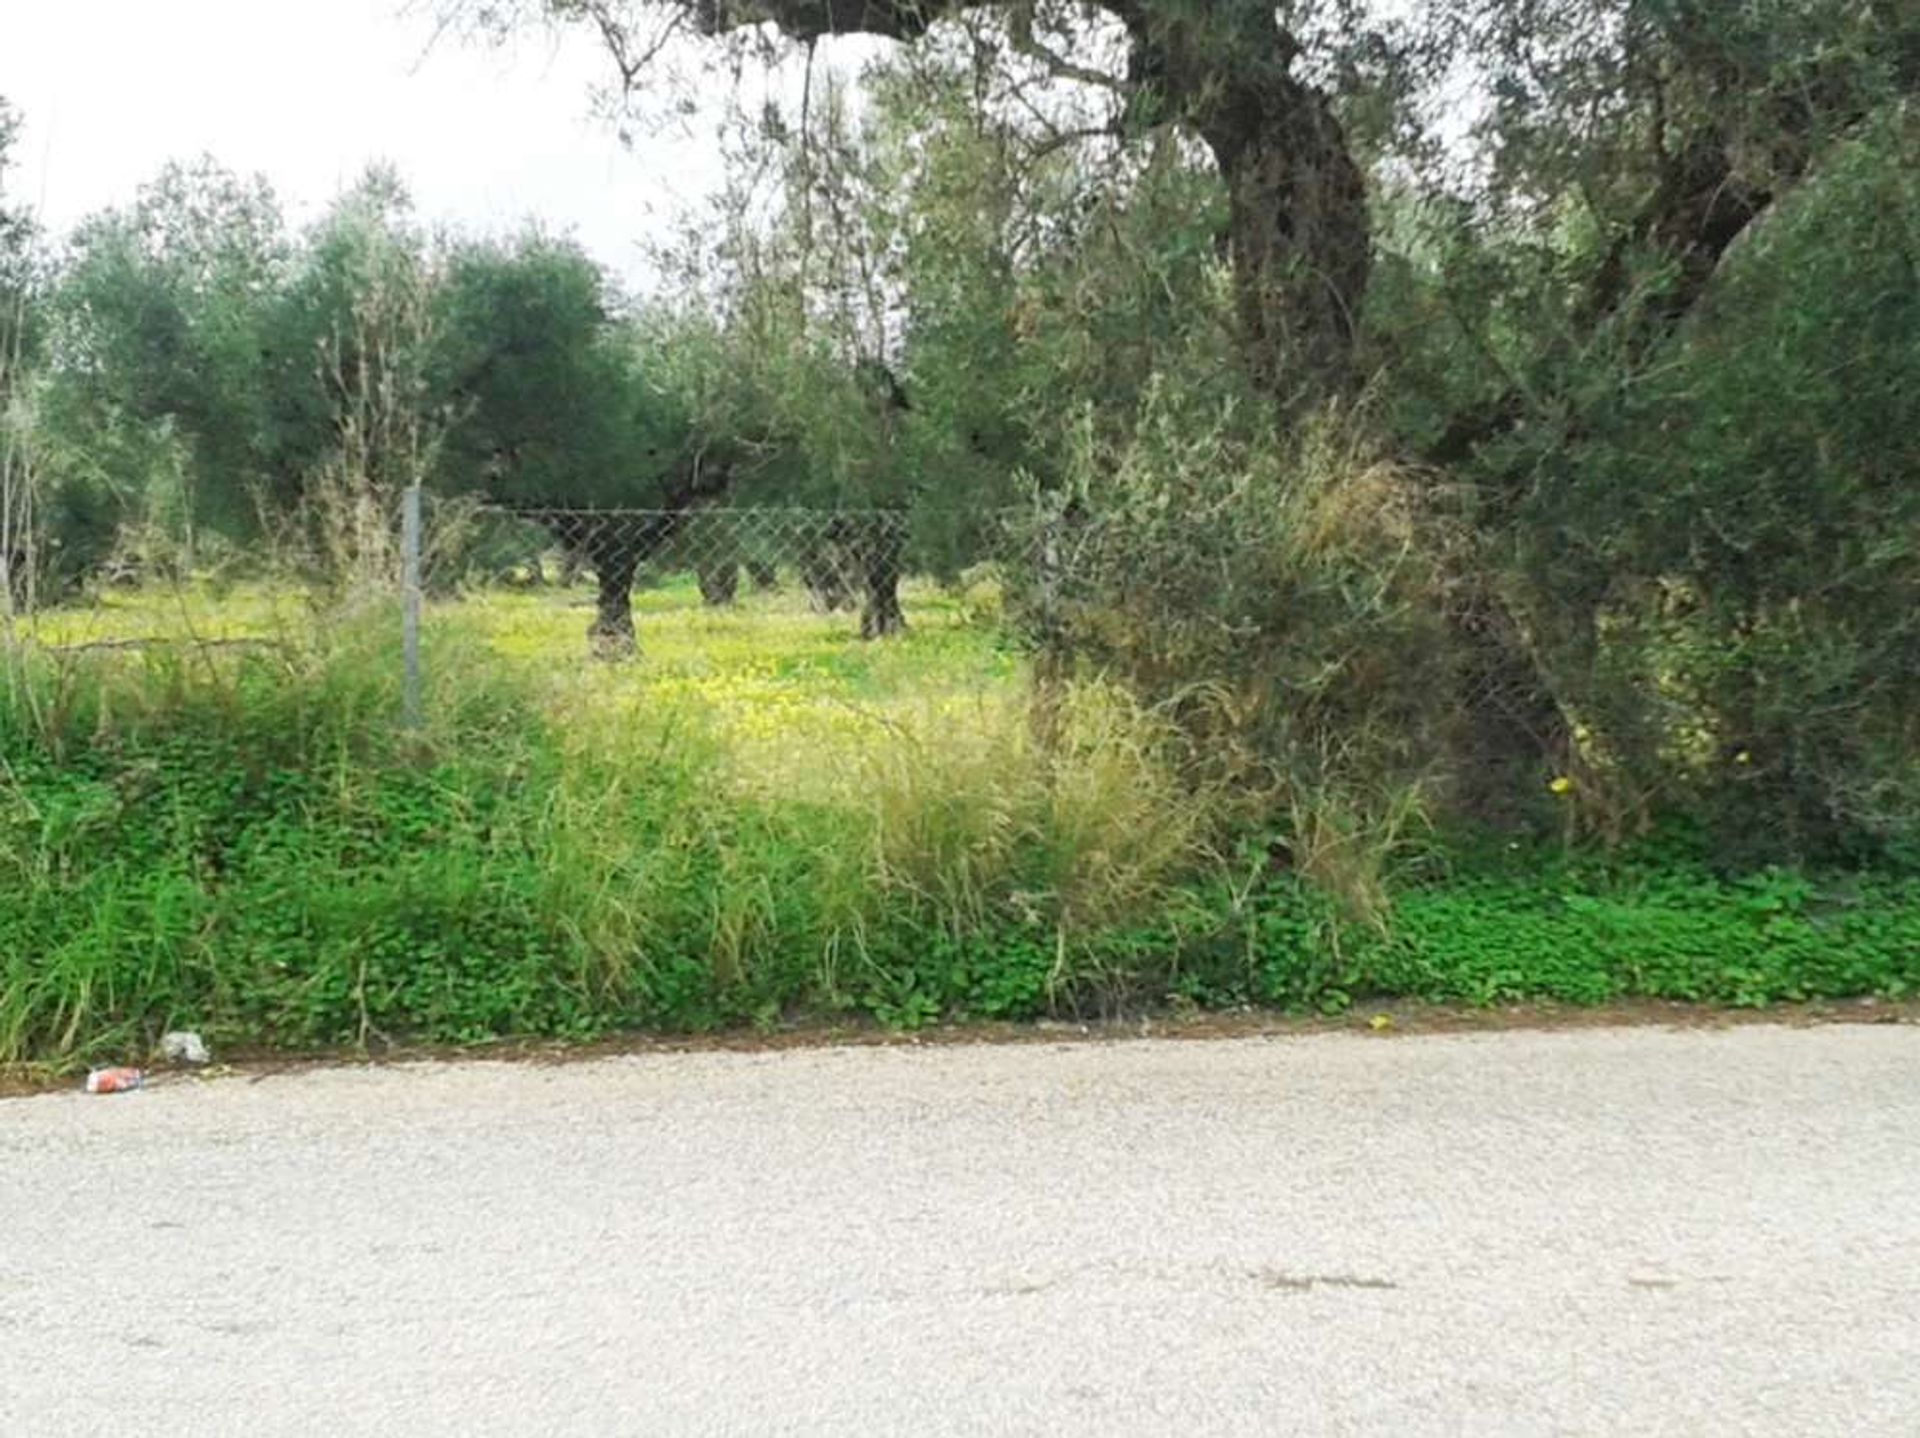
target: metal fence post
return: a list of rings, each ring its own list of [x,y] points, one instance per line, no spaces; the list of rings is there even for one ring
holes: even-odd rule
[[[1061,514],[1057,506],[1050,504],[1043,524],[1039,562],[1039,583],[1043,639],[1050,648],[1058,641],[1061,568]]]
[[[410,731],[418,730],[422,723],[421,662],[421,624],[423,600],[421,578],[422,520],[420,486],[417,482],[406,487],[403,497],[402,524],[403,674],[402,717],[404,727]]]
[[[1043,510],[1035,555],[1038,620],[1032,675],[1031,721],[1034,738],[1043,756],[1049,761],[1048,774],[1052,775],[1051,761],[1059,746],[1065,671],[1061,629],[1061,512],[1056,496],[1042,496]]]

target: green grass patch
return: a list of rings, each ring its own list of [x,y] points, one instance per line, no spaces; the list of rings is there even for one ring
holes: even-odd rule
[[[394,616],[381,608],[325,619],[259,593],[183,605],[135,595],[43,621],[35,646],[0,659],[0,1060],[72,1061],[143,1053],[169,1027],[196,1026],[216,1041],[301,1048],[773,1024],[795,1016],[858,1012],[890,1024],[1251,1003],[1321,1011],[1387,995],[1470,1003],[1653,997],[1744,1004],[1920,990],[1920,886],[1897,875],[1714,874],[1683,853],[1609,860],[1526,854],[1393,886],[1385,911],[1362,923],[1254,844],[1243,857],[1222,844],[1221,805],[1178,781],[1171,734],[1120,695],[1092,684],[1068,694],[1055,751],[1036,748],[1019,660],[963,607],[913,594],[909,637],[861,646],[847,616],[814,616],[790,596],[755,596],[734,613],[700,611],[683,585],[642,621],[643,661],[614,667],[586,661],[581,594],[494,595],[436,609],[428,642],[427,730],[401,732]],[[190,635],[263,644],[175,643]]]

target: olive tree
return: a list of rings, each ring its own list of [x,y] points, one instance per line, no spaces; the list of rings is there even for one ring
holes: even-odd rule
[[[605,275],[576,245],[531,231],[510,242],[468,242],[454,248],[440,298],[439,384],[456,416],[443,469],[448,483],[543,518],[559,543],[594,569],[600,596],[590,636],[600,653],[630,653],[636,643],[630,594],[640,566],[672,538],[678,513],[724,493],[732,483],[734,455],[724,442],[706,443],[696,408],[697,369],[692,356],[671,354],[676,339],[618,312]],[[647,510],[646,516],[596,519],[588,510]]]

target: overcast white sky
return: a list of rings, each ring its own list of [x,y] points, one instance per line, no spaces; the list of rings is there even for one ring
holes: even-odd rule
[[[573,232],[601,260],[632,278],[643,273],[637,239],[663,234],[676,211],[704,195],[719,177],[711,120],[695,120],[691,137],[642,137],[630,152],[591,110],[590,90],[608,74],[586,36],[524,40],[506,53],[445,41],[428,52],[431,24],[391,0],[0,0],[0,91],[25,113],[26,127],[10,189],[57,231],[103,206],[123,203],[169,159],[209,153],[232,169],[267,175],[296,224],[308,219],[373,159],[391,160],[408,180],[423,219],[451,219],[480,231],[513,228],[528,214]]]
[[[208,154],[235,171],[266,175],[295,225],[309,220],[372,160],[392,161],[410,185],[421,217],[483,232],[516,228],[528,215],[575,234],[590,251],[632,282],[648,276],[641,241],[661,238],[719,182],[721,166],[713,134],[725,92],[701,91],[708,104],[672,136],[640,131],[630,151],[592,107],[592,91],[612,73],[587,34],[526,37],[502,51],[446,39],[431,48],[430,0],[357,0],[0,0],[0,92],[24,111],[26,127],[8,189],[34,206],[56,234],[101,207],[125,203],[168,160]],[[879,43],[844,39],[820,59],[849,74]],[[770,83],[789,104],[797,97],[799,69]]]

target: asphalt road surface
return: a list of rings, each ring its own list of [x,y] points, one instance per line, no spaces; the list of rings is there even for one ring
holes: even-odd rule
[[[1920,1027],[1850,1026],[825,1050],[753,1055],[657,1055],[552,1067],[476,1064],[175,1081],[124,1097],[64,1095],[0,1102],[0,1434],[412,1434],[1903,1434],[1920,1434]]]

